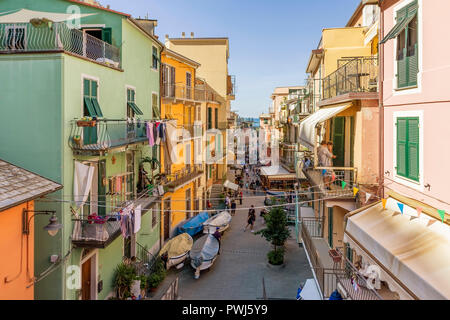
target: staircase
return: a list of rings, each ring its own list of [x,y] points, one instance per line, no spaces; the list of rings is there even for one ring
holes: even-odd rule
[[[214,209],[224,209],[225,207],[224,203],[220,200],[220,197],[223,193],[223,185],[219,184],[213,184],[212,187],[210,195],[210,199],[211,204]]]
[[[136,254],[137,262],[135,265],[138,275],[148,275],[150,272],[156,260],[156,257],[149,252],[146,248],[137,242],[136,243]]]

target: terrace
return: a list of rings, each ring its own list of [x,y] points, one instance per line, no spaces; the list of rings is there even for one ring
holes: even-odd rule
[[[66,23],[60,22],[35,26],[30,23],[17,23],[13,24],[5,23],[0,24],[0,54],[23,53],[58,52],[63,52],[114,68],[120,68],[121,65],[120,52],[119,48],[115,47],[108,43],[77,29],[72,29],[68,27]]]

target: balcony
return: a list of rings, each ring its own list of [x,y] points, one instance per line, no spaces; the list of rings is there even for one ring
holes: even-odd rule
[[[323,94],[322,99],[325,100],[346,94],[353,93],[374,93],[378,92],[378,59],[375,57],[361,57],[352,59],[327,77],[323,79]]]
[[[327,197],[338,197],[344,199],[354,199],[353,188],[356,183],[357,175],[357,168],[351,167],[316,167],[314,168],[304,168],[303,170],[306,176],[310,181],[314,185],[319,187],[321,192]],[[335,177],[334,181],[329,184],[330,190],[328,190],[324,184],[323,179],[325,171],[332,171]],[[342,185],[343,180],[346,183],[344,189]]]
[[[71,121],[71,131],[69,139],[69,144],[75,154],[105,154],[108,150],[119,147],[137,143],[143,143],[147,141],[145,122],[138,120],[134,122],[125,120],[116,120],[98,119],[93,121],[77,120]]]
[[[77,29],[71,29],[64,23],[54,23],[50,26],[39,27],[35,27],[30,23],[7,24],[3,23],[0,26],[0,53],[30,53],[49,52],[53,51],[60,52],[64,52],[99,63],[112,67],[119,68],[121,63],[119,49],[97,38],[83,32]]]
[[[84,248],[105,248],[121,235],[121,224],[116,215],[117,210],[113,210],[108,216],[81,216],[72,220],[74,223],[74,228],[72,234],[72,242],[75,247]],[[157,197],[149,196],[146,190],[145,192],[137,196],[133,201],[134,207],[141,205],[143,210],[142,214],[146,213],[149,206],[156,201]],[[125,203],[118,207],[126,208]]]
[[[195,87],[183,85],[184,84],[163,83],[162,87],[161,96],[164,100],[174,101],[178,101],[191,103],[211,102],[218,103],[218,97],[215,93],[210,90],[206,89],[203,85],[195,86]]]
[[[281,156],[280,161],[283,167],[287,170],[291,172],[295,172],[295,159],[291,158],[286,158],[282,157]]]
[[[228,75],[227,80],[227,95],[230,101],[231,100],[235,100],[236,90],[236,77],[233,75]]]
[[[203,174],[203,170],[201,165],[186,165],[184,169],[168,174],[162,174],[161,183],[166,187],[169,192],[174,192],[180,188],[201,176]]]

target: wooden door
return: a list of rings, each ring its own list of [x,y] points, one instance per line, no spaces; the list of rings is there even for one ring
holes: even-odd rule
[[[86,260],[82,265],[82,300],[90,300],[91,298],[91,259]]]

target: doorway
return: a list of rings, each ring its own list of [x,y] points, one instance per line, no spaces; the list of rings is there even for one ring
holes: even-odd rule
[[[330,248],[333,248],[333,208],[328,208],[328,241]]]
[[[91,300],[91,259],[88,259],[87,261],[82,264],[82,300]]]
[[[336,155],[336,159],[333,160],[333,166],[338,167],[345,167],[345,129],[346,117],[335,117],[332,122],[333,130],[332,129],[333,136],[332,141],[333,139],[333,154]]]
[[[83,300],[97,300],[97,264],[98,266],[97,257],[97,250],[92,250],[84,249],[81,260],[81,294],[80,298]]]

